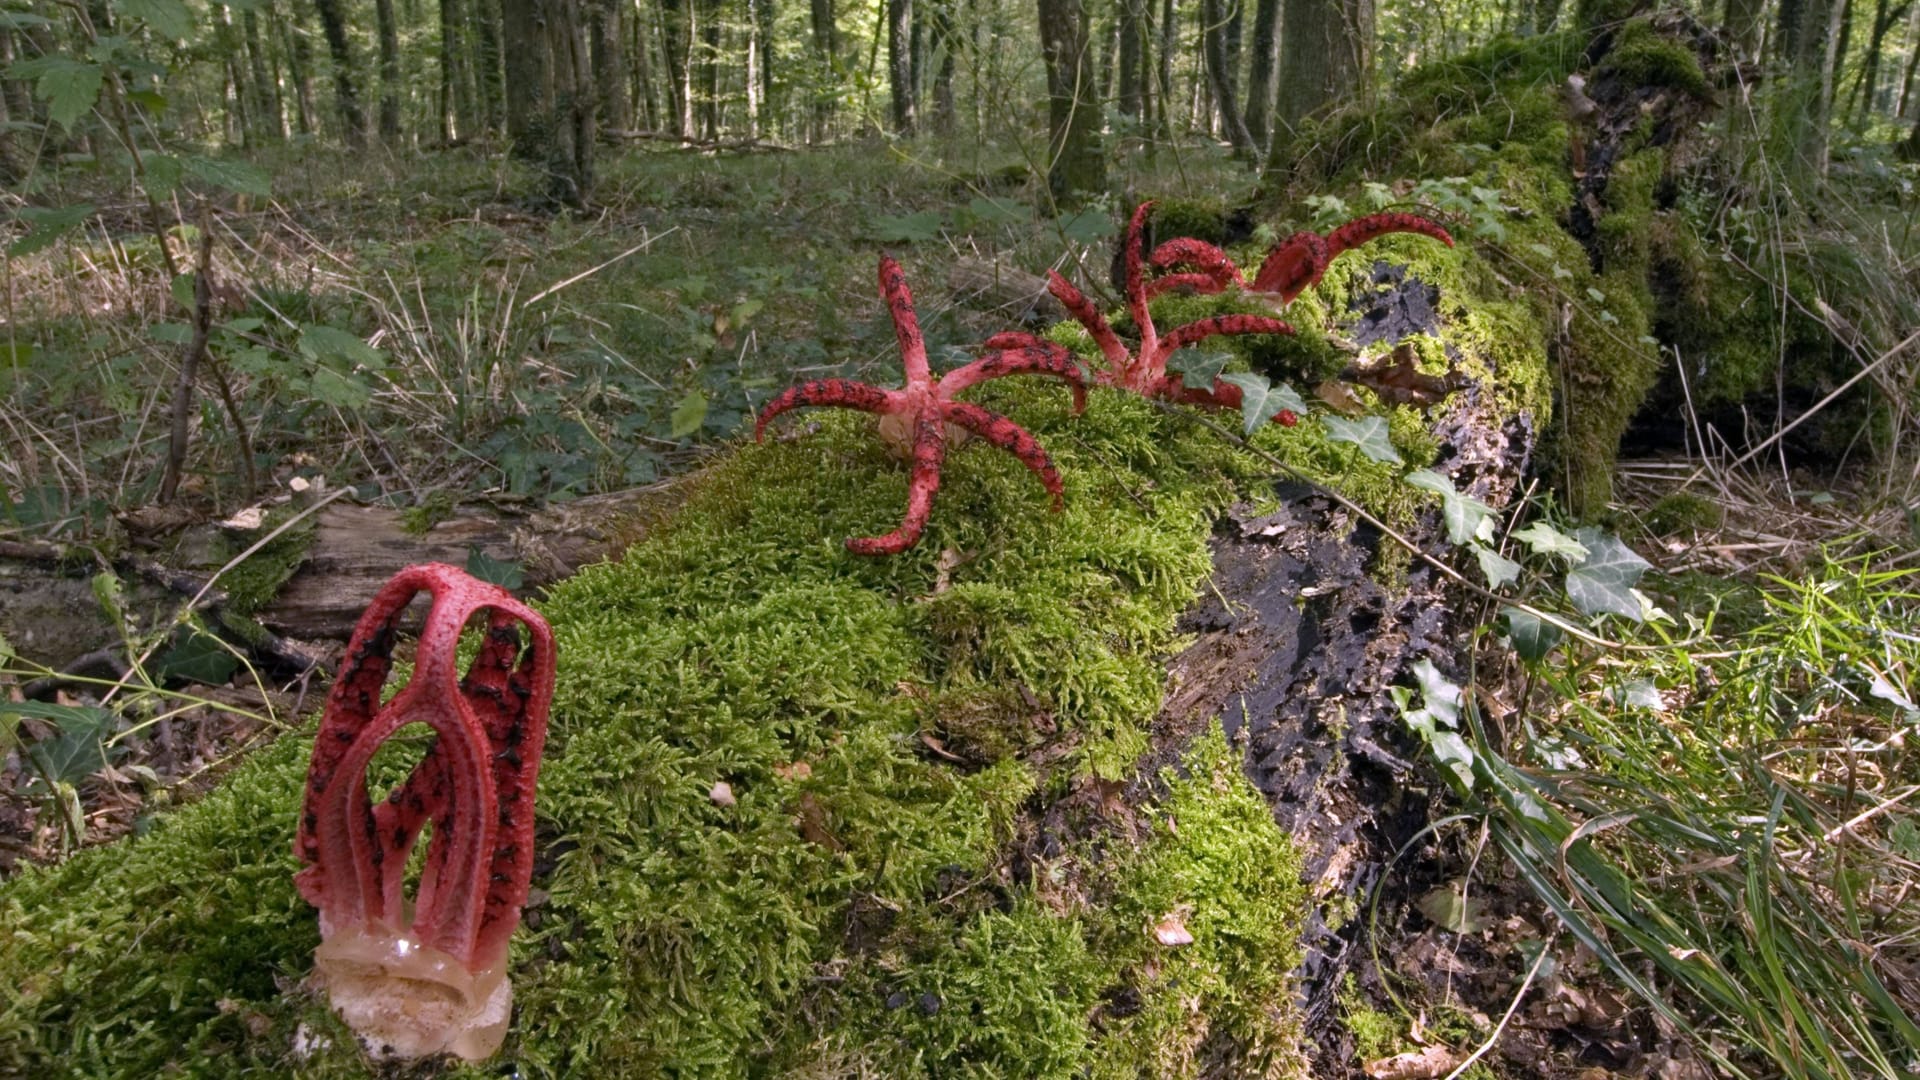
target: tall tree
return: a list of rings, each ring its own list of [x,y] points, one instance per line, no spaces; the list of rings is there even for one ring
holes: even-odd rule
[[[365,141],[365,125],[356,90],[356,63],[346,28],[342,0],[314,0],[333,63],[337,107],[343,127],[343,135],[349,146],[359,147]]]
[[[473,44],[472,65],[475,71],[475,84],[480,104],[479,117],[489,131],[498,132],[505,129],[506,112],[502,41],[502,0],[472,0]]]
[[[886,0],[887,54],[892,123],[896,133],[910,136],[915,128],[916,114],[913,75],[912,42],[913,0]]]
[[[1158,108],[1159,131],[1163,137],[1172,137],[1174,108],[1173,87],[1173,61],[1178,43],[1178,13],[1175,0],[1162,0],[1154,97]]]
[[[695,8],[701,44],[698,54],[696,75],[700,94],[699,110],[703,138],[712,141],[719,139],[721,125],[720,62],[720,37],[721,33],[720,0],[697,0]]]
[[[318,124],[318,116],[313,93],[313,63],[309,32],[304,23],[302,6],[294,2],[282,28],[288,65],[288,77],[294,91],[296,131],[304,136],[314,134]]]
[[[1268,155],[1268,171],[1284,172],[1286,144],[1301,121],[1361,89],[1371,74],[1375,42],[1375,12],[1373,0],[1284,0],[1280,72],[1276,106],[1276,124]]]
[[[286,133],[278,80],[269,74],[268,55],[262,40],[256,10],[249,8],[242,13],[242,20],[253,98],[251,112],[256,119],[259,137],[276,140],[284,138]]]
[[[1276,67],[1281,6],[1280,0],[1258,0],[1255,12],[1245,114],[1246,129],[1259,148],[1264,151],[1272,135],[1272,112],[1276,89]]]
[[[1119,0],[1118,23],[1118,69],[1116,83],[1116,106],[1121,115],[1140,120],[1143,112],[1142,95],[1145,71],[1144,45],[1147,26],[1146,0]]]
[[[1840,0],[1782,0],[1779,12],[1779,55],[1786,63],[1793,90],[1784,104],[1794,133],[1794,166],[1800,174],[1822,182],[1827,172],[1835,78],[1847,5]]]
[[[816,97],[813,120],[816,137],[823,137],[832,117],[834,101],[831,88],[835,84],[838,52],[837,32],[833,0],[811,0],[809,9],[812,49],[821,74],[821,84]]]
[[[1100,108],[1092,93],[1094,85],[1086,10],[1080,0],[1038,0],[1039,24],[1049,95],[1049,189],[1056,203],[1067,206],[1075,205],[1086,195],[1105,189],[1105,160],[1099,140]]]
[[[440,47],[439,56],[439,83],[436,105],[441,143],[451,145],[457,138],[467,136],[469,118],[459,115],[459,89],[464,77],[464,50],[461,46],[462,17],[459,8],[459,0],[439,0]]]
[[[661,0],[661,29],[663,62],[674,134],[682,138],[690,137],[695,130],[691,59],[693,36],[693,15],[690,0]]]
[[[380,77],[381,87],[378,112],[379,135],[385,142],[394,143],[400,139],[400,93],[401,87],[398,32],[391,0],[374,0],[378,40]]]
[[[1759,60],[1765,32],[1764,12],[1767,0],[1726,0],[1724,25],[1727,39],[1732,43],[1737,59],[1750,62]]]
[[[1218,115],[1236,156],[1251,158],[1255,152],[1252,138],[1248,131],[1239,108],[1232,51],[1229,47],[1228,31],[1231,21],[1221,9],[1222,0],[1202,0],[1202,48],[1208,84],[1218,111]]]
[[[547,198],[574,207],[585,206],[592,194],[595,127],[594,94],[581,0],[503,0],[503,35],[517,44],[506,52],[507,119],[516,155],[545,172]]]
[[[1856,82],[1852,118],[1856,124],[1864,122],[1865,115],[1872,107],[1879,90],[1879,74],[1886,36],[1894,24],[1904,18],[1911,4],[1911,0],[1900,0],[1896,4],[1885,0],[1876,0],[1875,13],[1870,29],[1869,44]]]
[[[935,131],[944,135],[952,132],[956,114],[954,83],[957,56],[962,39],[954,31],[953,0],[935,0],[930,5],[930,20],[932,27],[932,56],[937,62],[932,93],[933,103],[933,126]]]
[[[625,0],[588,0],[591,4],[591,64],[600,123],[604,129],[623,131],[630,126],[627,89],[627,68],[623,43],[625,39],[622,22]]]

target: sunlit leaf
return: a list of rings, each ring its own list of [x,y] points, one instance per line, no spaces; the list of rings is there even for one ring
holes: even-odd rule
[[[193,28],[193,18],[181,0],[117,0],[116,8],[124,15],[145,23],[159,35],[170,41],[181,41],[189,37]]]
[[[1480,535],[1491,522],[1493,510],[1480,500],[1458,493],[1448,478],[1431,470],[1421,469],[1407,475],[1406,482],[1411,486],[1440,495],[1443,501],[1442,510],[1450,542],[1456,544],[1466,543]]]
[[[1251,435],[1283,411],[1291,411],[1296,417],[1306,413],[1307,406],[1297,393],[1287,384],[1272,385],[1267,377],[1256,373],[1238,372],[1219,376],[1222,381],[1241,388],[1244,434]]]
[[[1616,537],[1601,533],[1598,529],[1588,527],[1577,530],[1576,539],[1588,549],[1588,557],[1567,575],[1566,586],[1569,598],[1582,613],[1589,616],[1610,613],[1638,622],[1643,619],[1643,608],[1633,589],[1651,565]]]
[[[1537,663],[1544,659],[1561,640],[1562,632],[1558,627],[1529,612],[1509,607],[1504,609],[1507,622],[1507,637],[1515,650],[1525,661]]]
[[[676,439],[687,437],[700,430],[706,418],[708,410],[708,401],[705,395],[697,390],[682,398],[675,406],[670,417],[670,437]]]
[[[1512,534],[1514,539],[1524,543],[1536,554],[1564,557],[1576,564],[1588,556],[1588,550],[1575,539],[1542,521],[1537,521]]]
[[[49,118],[71,133],[75,123],[91,109],[97,100],[104,80],[104,72],[100,65],[57,53],[16,61],[6,72],[10,78],[35,81],[37,95],[47,102]]]
[[[1474,554],[1491,587],[1497,589],[1517,579],[1521,569],[1520,564],[1504,557],[1490,547],[1476,543],[1473,547]]]
[[[1328,416],[1323,419],[1329,440],[1354,444],[1371,460],[1391,464],[1400,464],[1404,460],[1392,444],[1386,419],[1376,414],[1356,420],[1349,420],[1335,416]]]

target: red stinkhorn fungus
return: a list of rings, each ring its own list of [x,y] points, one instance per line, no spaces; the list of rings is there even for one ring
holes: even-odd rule
[[[1148,298],[1179,287],[1202,293],[1217,293],[1235,285],[1253,292],[1277,294],[1285,304],[1319,281],[1335,257],[1390,232],[1410,232],[1432,237],[1451,247],[1455,243],[1443,227],[1420,215],[1391,212],[1363,216],[1342,224],[1323,237],[1310,231],[1297,232],[1272,247],[1250,284],[1227,255],[1216,246],[1191,238],[1177,238],[1158,245],[1148,262],[1158,270],[1173,270],[1147,285]]]
[[[883,255],[879,265],[880,291],[887,302],[904,362],[906,386],[896,391],[842,379],[817,380],[789,388],[770,402],[758,416],[755,434],[759,441],[769,421],[784,411],[801,406],[839,406],[879,414],[881,436],[912,461],[906,514],[899,528],[883,536],[847,539],[847,550],[864,555],[896,554],[917,542],[930,515],[949,439],[949,424],[1016,455],[1040,480],[1052,497],[1054,511],[1062,507],[1063,482],[1049,455],[1033,436],[1008,418],[953,397],[957,392],[988,379],[1015,374],[1045,374],[1065,381],[1073,388],[1075,413],[1085,407],[1085,389],[1080,370],[1064,347],[1030,337],[1010,347],[991,346],[995,351],[934,380],[909,290],[898,262]]]
[[[492,1055],[504,1037],[513,995],[506,976],[507,946],[528,893],[533,859],[533,799],[555,681],[555,645],[542,618],[505,592],[445,564],[405,568],[380,590],[356,626],[316,735],[295,849],[304,866],[294,878],[301,894],[319,910],[321,941],[315,953],[315,980],[370,1051],[380,1057],[416,1058],[447,1051],[472,1062]],[[369,802],[366,769],[379,747],[399,729],[414,722],[430,726],[437,738],[405,781],[377,806]],[[433,599],[418,641],[412,679],[382,705],[398,617],[423,589]],[[428,821],[433,829],[415,897],[402,895],[409,855]],[[464,626],[480,612],[486,622],[477,654],[461,677],[456,654]]]
[[[1242,390],[1231,383],[1218,380],[1208,389],[1188,389],[1180,376],[1168,376],[1166,362],[1175,351],[1216,335],[1253,334],[1292,334],[1294,328],[1279,318],[1248,314],[1232,314],[1208,317],[1180,326],[1161,336],[1148,310],[1150,292],[1143,273],[1143,233],[1153,202],[1145,202],[1135,210],[1128,230],[1125,253],[1126,302],[1140,339],[1136,347],[1129,351],[1094,303],[1057,272],[1050,273],[1049,290],[1087,330],[1110,364],[1095,376],[1099,383],[1130,390],[1146,396],[1218,408],[1239,409]],[[1209,245],[1203,245],[1219,258],[1191,276],[1208,279],[1230,270],[1229,282],[1238,272],[1224,254]],[[1026,332],[1007,332],[987,340],[988,348],[1032,346],[1040,340]],[[1171,241],[1198,255],[1197,241]]]

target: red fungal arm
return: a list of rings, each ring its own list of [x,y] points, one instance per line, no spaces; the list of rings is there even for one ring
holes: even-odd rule
[[[1050,456],[1032,435],[1008,418],[967,402],[946,403],[946,419],[972,432],[992,444],[1012,453],[1038,477],[1052,497],[1053,511],[1058,512],[1064,508],[1064,487],[1062,479]]]
[[[1028,331],[1005,331],[988,338],[983,344],[983,349],[990,351],[998,351],[1032,347],[1045,348],[1049,343]]]
[[[1043,342],[1031,346],[995,352],[947,373],[939,382],[939,396],[946,398],[988,379],[1017,374],[1040,374],[1052,376],[1068,383],[1074,394],[1074,414],[1084,411],[1086,399],[1085,383],[1080,369],[1067,350],[1056,344]]]
[[[756,421],[755,438],[760,441],[767,425],[774,417],[793,408],[813,406],[835,406],[851,408],[873,413],[884,413],[895,407],[894,394],[867,384],[844,379],[828,379],[807,382],[784,391],[765,406]]]
[[[525,899],[531,875],[534,792],[555,678],[553,638],[543,619],[506,593],[447,565],[408,567],[383,587],[359,622],[329,698],[311,761],[295,852],[306,865],[295,877],[302,895],[320,909],[323,941],[341,930],[373,928],[389,933],[408,932],[402,888],[406,859],[425,821],[434,821],[434,833],[410,931],[413,939],[447,953],[475,971],[498,967]],[[381,744],[400,728],[418,721],[437,733],[432,749],[391,798],[375,809],[366,790],[366,767]],[[418,645],[413,678],[384,706],[379,699],[389,671],[396,619],[421,590],[434,596]],[[458,673],[456,653],[463,626],[480,612],[486,612],[486,639],[464,678]],[[531,646],[522,651],[522,626]]]
[[[845,546],[851,553],[863,555],[887,555],[896,554],[914,545],[918,540],[929,517],[940,480],[940,472],[944,457],[944,424],[937,410],[927,410],[916,417],[913,439],[913,463],[909,481],[908,506],[900,528],[879,537],[847,539]]]
[[[1154,356],[1158,347],[1156,330],[1150,314],[1143,280],[1142,251],[1145,227],[1154,203],[1148,200],[1136,208],[1129,224],[1125,252],[1126,302],[1140,338],[1137,356],[1143,358]]]
[[[1327,235],[1326,240],[1328,260],[1390,232],[1408,232],[1421,234],[1439,240],[1451,248],[1455,242],[1443,227],[1423,216],[1408,213],[1390,212],[1370,215],[1355,219],[1338,227]]]
[[[905,281],[902,269],[891,257],[882,255],[879,265],[879,283],[881,292],[887,304],[904,363],[907,390],[931,384],[931,376],[924,341],[913,306],[912,295]]]
[[[1253,285],[1254,291],[1277,293],[1288,303],[1303,290],[1319,280],[1329,261],[1326,241],[1316,233],[1302,231],[1291,235],[1273,248],[1257,272]]]
[[[1155,249],[1149,261],[1157,270],[1172,270],[1183,266],[1192,267],[1191,271],[1166,275],[1146,284],[1146,297],[1151,298],[1183,286],[1202,293],[1220,292],[1234,285],[1246,285],[1241,272],[1224,251],[1212,244],[1192,238],[1177,238],[1165,242]]]
[[[1293,334],[1294,330],[1287,322],[1274,317],[1249,314],[1229,314],[1204,318],[1182,326],[1169,333],[1162,343],[1163,355],[1156,360],[1156,367],[1164,367],[1165,356],[1179,349],[1217,335],[1273,334]]]
[[[1057,272],[1049,271],[1049,289],[1068,311],[1089,333],[1109,362],[1109,370],[1116,376],[1123,375],[1131,365],[1131,354],[1115,333],[1098,309],[1086,296]]]

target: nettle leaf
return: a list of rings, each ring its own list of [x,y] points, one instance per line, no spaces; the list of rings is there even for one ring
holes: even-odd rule
[[[326,365],[315,369],[308,381],[308,390],[311,397],[323,404],[347,410],[358,410],[363,408],[371,401],[372,391],[368,384],[356,374],[342,372]]]
[[[706,418],[708,410],[708,400],[704,394],[695,390],[681,399],[675,406],[671,414],[669,434],[671,438],[677,439],[691,436],[700,429]]]
[[[1579,611],[1590,617],[1605,613],[1616,614],[1637,622],[1643,619],[1642,604],[1633,589],[1651,565],[1616,537],[1604,534],[1592,527],[1583,527],[1576,532],[1576,539],[1588,549],[1588,557],[1567,575],[1566,586],[1569,597]]]
[[[175,42],[183,40],[190,36],[193,26],[193,18],[183,3],[178,0],[118,0],[115,6],[122,14],[143,22],[164,38]]]
[[[1560,628],[1529,612],[1517,608],[1510,607],[1503,609],[1507,620],[1507,635],[1510,643],[1523,660],[1533,663],[1542,661],[1560,641],[1563,635]]]
[[[350,332],[324,324],[309,324],[302,327],[298,344],[299,352],[321,365],[349,372],[360,366],[375,371],[385,371],[385,353]]]
[[[104,81],[104,72],[100,65],[57,54],[16,61],[8,70],[8,77],[24,80],[35,80],[37,95],[48,103],[50,118],[70,133],[76,122],[90,110],[97,100]]]
[[[1526,544],[1536,554],[1564,557],[1576,565],[1589,555],[1587,548],[1575,539],[1542,521],[1537,521],[1513,533],[1513,538]]]
[[[477,546],[470,546],[465,568],[467,573],[480,580],[508,590],[520,589],[524,583],[524,573],[519,561],[492,558]]]
[[[1403,459],[1391,442],[1388,425],[1384,417],[1372,415],[1354,421],[1335,416],[1328,416],[1323,419],[1329,440],[1355,444],[1370,460],[1391,464],[1401,464]]]
[[[1490,539],[1493,521],[1493,510],[1478,499],[1458,493],[1448,478],[1431,470],[1424,469],[1408,474],[1405,479],[1409,485],[1438,494],[1443,500],[1443,516],[1451,543],[1462,544],[1475,539]]]
[[[82,224],[96,210],[92,204],[76,204],[71,206],[55,208],[24,207],[17,211],[17,218],[30,226],[30,232],[9,246],[8,255],[15,257],[25,256],[45,249],[61,236]]]
[[[1168,356],[1166,363],[1168,369],[1181,372],[1183,387],[1190,390],[1210,390],[1224,367],[1232,358],[1228,352],[1204,351],[1191,347],[1177,350]]]
[[[1242,409],[1245,434],[1250,436],[1282,411],[1289,411],[1298,416],[1307,413],[1307,406],[1297,393],[1287,384],[1273,385],[1267,377],[1258,373],[1238,372],[1220,376],[1221,381],[1237,386],[1242,390]]]
[[[1472,546],[1477,560],[1491,587],[1497,589],[1516,580],[1521,570],[1520,564],[1505,557],[1486,545],[1477,543]]]
[[[271,183],[269,175],[259,168],[242,162],[219,160],[197,156],[188,156],[181,159],[182,167],[186,173],[203,182],[229,191],[264,198],[271,194]]]

